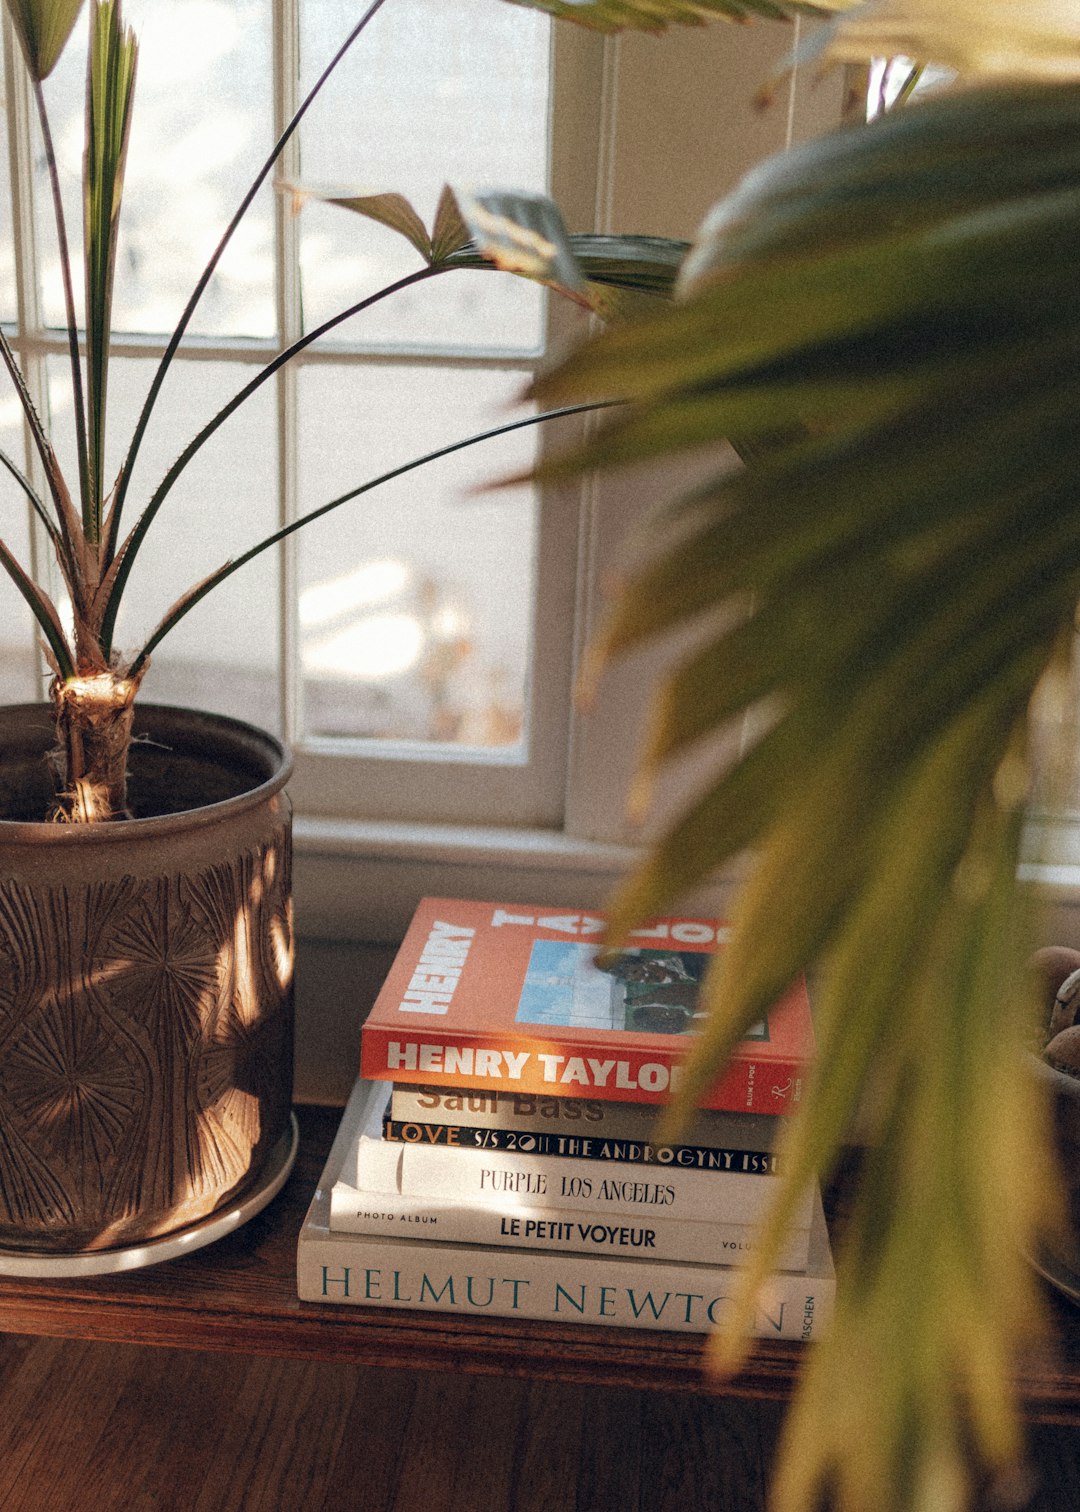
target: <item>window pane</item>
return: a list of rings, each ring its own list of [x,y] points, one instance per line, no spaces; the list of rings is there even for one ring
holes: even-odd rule
[[[43,691],[33,650],[32,618],[6,572],[0,570],[0,701],[21,701],[42,695]],[[0,321],[12,323],[16,317],[14,259],[6,121],[0,115]],[[30,567],[30,547],[27,508],[23,494],[6,469],[0,471],[0,537],[25,569]],[[21,409],[5,374],[0,392],[0,450],[21,468],[24,462]]]
[[[32,616],[5,570],[0,570],[0,701],[20,702],[45,697],[45,683],[36,653]],[[5,468],[0,475],[0,536],[24,569],[29,571],[31,567],[29,520],[25,496]],[[7,385],[0,398],[0,449],[21,469],[24,461],[21,409]]]
[[[397,191],[409,198],[429,228],[443,183],[544,190],[548,181],[549,21],[537,13],[485,0],[400,0],[380,12],[352,48],[304,123],[302,139],[303,183],[353,193]],[[363,341],[536,351],[542,340],[543,292],[522,280],[485,273],[458,272],[438,279],[434,287],[409,291],[342,328],[343,336]],[[309,329],[347,305],[420,266],[417,254],[397,234],[340,209],[308,203],[301,214],[301,250],[305,319]],[[349,0],[309,0],[302,6],[302,50],[305,86],[313,80],[356,20],[357,9]]]
[[[150,0],[127,0],[123,13],[141,42],[121,227],[113,321],[118,332],[170,332],[200,272],[272,144],[270,45],[271,0],[172,0],[165,6]],[[265,336],[273,333],[273,190],[266,187],[246,214],[198,308],[189,330],[197,334]],[[78,319],[82,323],[81,190],[86,22],[85,15],[47,85],[51,124],[65,189],[65,212],[73,255]],[[47,181],[39,172],[37,186],[45,318],[50,325],[63,325],[63,305]]]
[[[17,315],[14,250],[9,168],[9,149],[6,116],[0,111],[0,321],[7,323],[14,322]]]
[[[138,649],[173,602],[209,573],[275,529],[277,522],[273,382],[240,407],[189,465],[157,516],[132,572],[118,626],[117,644],[130,654]],[[242,569],[191,611],[155,652],[143,688],[144,698],[155,702],[184,703],[234,715],[272,729],[280,728],[277,675],[279,621],[276,558],[273,550]],[[183,362],[174,365],[134,472],[124,527],[129,528],[183,445],[257,370],[239,363]],[[119,465],[120,445],[130,431],[154,369],[150,361],[114,361],[110,387],[110,477]],[[63,466],[69,467],[71,390],[66,365],[58,359],[50,363],[50,404]]]
[[[536,508],[532,491],[524,487],[471,496],[477,484],[527,468],[534,454],[535,432],[529,428],[421,468],[343,507],[300,534],[300,615],[306,734],[453,742],[468,746],[513,748],[521,742],[532,618]],[[502,422],[521,387],[522,374],[402,366],[319,366],[303,369],[300,393],[301,509],[305,511],[415,456]]]

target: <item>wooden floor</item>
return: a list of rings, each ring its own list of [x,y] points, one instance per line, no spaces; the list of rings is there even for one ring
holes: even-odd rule
[[[376,1369],[330,1362],[313,1363],[0,1336],[0,1508],[9,1512],[267,1512],[546,1512],[683,1512],[698,1507],[755,1512],[764,1506],[764,1465],[776,1428],[778,1409],[645,1392]]]
[[[7,1512],[347,1512],[762,1512],[781,1409],[768,1404],[704,1399],[662,1393],[380,1369],[333,1362],[310,1363],[118,1345],[0,1336],[0,1509]],[[1080,1507],[1080,1429],[1041,1428],[1035,1442],[1042,1485],[1031,1505],[1036,1512],[1077,1512]]]

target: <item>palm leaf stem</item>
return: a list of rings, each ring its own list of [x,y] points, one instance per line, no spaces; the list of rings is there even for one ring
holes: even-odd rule
[[[74,661],[67,646],[56,610],[49,599],[33,582],[4,543],[0,540],[0,563],[4,568],[29,607],[43,634],[54,659],[56,670],[62,679],[73,677],[75,673]]]
[[[63,553],[63,543],[59,531],[50,517],[42,500],[30,482],[22,471],[8,454],[0,448],[0,466],[4,467],[26,495],[36,515],[48,534],[58,552]]]
[[[37,412],[14,353],[6,336],[0,328],[0,356],[12,380],[38,454],[44,468],[57,514],[59,529],[59,547],[62,566],[73,589],[78,579],[75,555],[75,537],[79,527],[79,519],[73,507],[52,445]]]
[[[215,415],[192,439],[174,462],[152,495],[117,555],[107,590],[108,597],[102,617],[101,644],[107,659],[111,654],[116,621],[127,580],[142,542],[159,509],[184,469],[201,448],[229,417],[270,378],[301,351],[343,322],[389,296],[450,269],[440,265],[422,267],[333,316],[300,338],[276,356]]]
[[[451,443],[401,465],[320,506],[278,530],[214,572],[175,605],[163,619],[133,661],[127,675],[132,678],[140,676],[152,652],[167,633],[210,591],[257,556],[336,508],[413,470],[476,444],[505,435],[522,428],[602,408],[615,401],[602,401],[575,405],[525,417]]]
[[[72,376],[76,440],[82,510],[83,529],[89,541],[96,542],[98,535],[94,518],[91,498],[85,404],[78,330],[75,312],[70,255],[58,168],[44,96],[43,86],[39,80],[34,80],[34,95],[40,123],[53,203],[63,286],[70,365]]]
[[[236,229],[287,143],[295,133],[308,110],[343,57],[386,1],[372,0],[364,14],[352,29],[310,90],[276,142],[240,203],[197,281],[161,358],[143,405],[117,481],[116,494],[106,534],[105,566],[112,562],[116,549],[120,519],[136,458],[163,382],[193,314]]]

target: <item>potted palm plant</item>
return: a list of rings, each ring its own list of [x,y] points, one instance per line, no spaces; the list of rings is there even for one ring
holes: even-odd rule
[[[1029,797],[1028,711],[1035,691],[1061,690],[1080,573],[1073,520],[1077,93],[1075,8],[1028,0],[965,5],[936,0],[518,0],[589,26],[661,29],[670,21],[840,12],[830,48],[839,61],[902,53],[958,68],[964,87],[769,163],[702,229],[673,311],[610,334],[539,384],[542,397],[566,405],[628,400],[572,467],[614,465],[733,437],[748,465],[669,509],[612,616],[600,659],[722,606],[714,632],[665,690],[646,754],[649,773],[718,726],[752,712],[759,734],[656,847],[613,902],[611,940],[748,845],[759,850],[683,1101],[685,1106],[762,1007],[807,966],[820,965],[818,1086],[791,1130],[787,1190],[758,1263],[768,1265],[801,1182],[828,1173],[853,1135],[867,1154],[842,1248],[837,1323],[810,1359],[776,1481],[777,1506],[807,1512],[831,1494],[846,1509],[961,1509],[981,1474],[1007,1471],[1021,1453],[1009,1371],[1038,1314],[1024,1255],[1046,1223],[1045,1120],[1018,1051],[1027,1023],[1025,910],[1015,879]],[[172,478],[120,529],[143,421],[115,485],[99,478],[107,364],[109,272],[136,55],[112,0],[93,0],[87,187],[89,245],[85,368],[68,288],[72,375],[84,373],[77,490],[67,488],[6,341],[2,351],[38,446],[48,497],[22,480],[72,591],[71,629],[6,547],[0,558],[35,614],[53,664],[58,741],[39,711],[35,771],[47,745],[63,752],[53,824],[18,800],[11,826],[33,832],[34,858],[66,839],[99,855],[85,880],[32,877],[36,858],[0,878],[4,1243],[79,1246],[167,1230],[253,1181],[283,1126],[288,1090],[262,1091],[258,1067],[288,1061],[288,850],[281,752],[233,730],[245,776],[217,777],[206,831],[261,788],[271,799],[270,835],[240,840],[238,862],[196,863],[194,888],[172,871],[104,863],[122,845],[160,821],[113,819],[140,804],[140,785],[172,792],[176,781],[139,772],[143,746],[128,747],[138,692],[155,643],[239,561],[190,591],[136,655],[119,658],[112,635],[126,576]],[[600,307],[612,287],[663,288],[679,249],[566,240],[547,207],[481,203],[479,217],[449,200],[430,231],[394,196],[352,202],[407,235],[433,272],[482,253]],[[37,94],[71,31],[80,0],[6,0]],[[194,717],[161,733],[161,742],[206,768],[210,733]],[[148,1094],[168,1012],[174,1069]],[[236,968],[255,959],[271,991],[265,1011]],[[126,1155],[150,1135],[150,1180]],[[65,948],[42,947],[41,926],[59,919]],[[39,966],[51,953],[64,962],[58,981],[44,984]],[[183,979],[195,983],[194,1008],[173,1010]],[[136,1212],[145,1189],[164,1195],[146,1219]],[[216,947],[198,932],[212,914],[222,921]],[[521,236],[524,208],[551,234]],[[178,324],[164,367],[183,338],[193,302]]]
[[[1070,720],[1048,716],[1073,700],[1072,654],[1080,559],[1075,500],[1080,9],[1028,0],[968,5],[936,0],[873,0],[842,5],[825,39],[834,61],[905,55],[948,70],[948,87],[763,164],[708,218],[685,265],[674,307],[596,341],[537,385],[545,403],[616,394],[627,399],[586,449],[557,467],[617,466],[733,439],[746,465],[661,509],[635,555],[596,653],[597,664],[672,629],[696,628],[695,649],[661,691],[645,744],[644,779],[713,731],[750,717],[743,755],[716,773],[613,899],[610,944],[747,847],[755,857],[735,910],[733,944],[709,986],[710,1017],[680,1098],[685,1109],[762,1008],[802,971],[815,970],[819,1056],[813,1087],[785,1146],[786,1191],[743,1293],[748,1302],[804,1181],[834,1171],[849,1141],[863,1149],[857,1194],[839,1246],[837,1320],[812,1354],[788,1426],[774,1496],[778,1509],[961,1509],[995,1476],[1001,1493],[1022,1454],[1012,1373],[1039,1330],[1040,1306],[1029,1259],[1052,1228],[1056,1205],[1045,1103],[1023,1049],[1040,1041],[1029,971],[1032,900],[1018,880],[1034,805],[1054,797],[1044,758]],[[629,3],[644,24],[683,8]],[[717,1347],[728,1364],[741,1347],[730,1338]]]
[[[404,287],[454,268],[503,268],[551,283],[591,310],[667,291],[684,247],[659,241],[568,237],[551,202],[507,194],[443,196],[430,232],[404,197],[392,193],[343,197],[346,208],[400,232],[421,256],[421,270],[390,288],[369,292],[272,359],[191,439],[133,516],[137,457],[174,356],[231,237],[327,78],[385,1],[369,2],[259,170],[200,275],[156,369],[118,472],[105,476],[111,306],[126,156],[135,108],[138,44],[116,0],[90,0],[83,175],[85,318],[80,322],[64,199],[44,86],[73,32],[83,0],[4,0],[28,72],[52,197],[65,304],[76,464],[68,477],[22,372],[16,344],[0,329],[0,357],[24,416],[43,489],[5,453],[0,460],[33,509],[71,606],[64,612],[3,540],[0,562],[34,615],[51,676],[50,703],[5,709],[0,725],[0,1267],[67,1265],[108,1268],[159,1253],[146,1245],[184,1229],[216,1234],[223,1212],[250,1211],[280,1183],[288,1164],[292,1055],[289,758],[276,739],[237,721],[141,703],[139,693],[156,646],[211,590],[296,528],[378,485],[373,479],[253,546],[189,589],[134,652],[117,645],[117,617],[133,567],[169,493],[209,438],[294,355],[343,321]]]

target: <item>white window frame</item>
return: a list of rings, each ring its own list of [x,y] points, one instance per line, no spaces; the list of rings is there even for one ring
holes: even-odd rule
[[[357,908],[363,911],[360,939],[389,942],[399,939],[419,895],[427,894],[501,898],[575,907],[596,907],[634,858],[649,830],[638,832],[626,823],[624,802],[648,696],[669,655],[658,649],[612,670],[588,714],[568,705],[564,812],[560,823],[523,829],[456,824],[351,823],[300,816],[297,827],[298,904],[302,930],[325,940],[356,938]],[[576,74],[556,73],[556,123],[595,129],[596,168],[592,224],[599,230],[691,237],[703,213],[764,156],[839,122],[843,102],[843,78],[817,79],[814,70],[795,69],[780,85],[771,110],[756,109],[758,89],[788,61],[795,40],[790,29],[766,24],[745,28],[720,25],[669,32],[663,39],[630,34],[605,40]],[[587,483],[562,529],[577,532],[574,644],[579,653],[604,612],[602,585],[635,517],[678,489],[677,470],[669,467],[616,474]],[[739,872],[733,867],[688,905],[723,911]],[[694,779],[692,762],[657,803],[661,818]]]
[[[450,745],[356,742],[299,737],[297,674],[294,574],[296,537],[286,544],[282,612],[285,728],[297,762],[290,788],[298,814],[321,822],[375,818],[382,822],[470,824],[487,815],[508,826],[556,828],[562,821],[569,717],[569,677],[573,657],[577,489],[548,489],[540,496],[535,593],[545,612],[534,615],[532,655],[533,673],[526,695],[526,755]],[[580,142],[594,140],[603,54],[600,40],[576,29],[551,26],[552,93],[572,105],[551,109],[551,189],[572,226],[591,224],[596,194],[594,168],[582,174]],[[459,358],[462,367],[491,367],[527,372],[540,364],[521,356],[474,354]],[[279,323],[288,340],[300,334],[298,288],[280,295]],[[423,355],[411,348],[406,354],[364,352],[363,362],[428,362],[439,368],[452,366],[443,354]],[[542,427],[541,447],[565,446],[581,429],[568,421]],[[290,0],[274,0],[279,46],[297,46],[289,31],[294,12]],[[558,341],[570,314],[558,299],[548,300],[547,346]],[[283,405],[295,406],[296,366],[290,363],[278,375]],[[287,492],[295,487],[295,459],[285,446],[280,464]],[[295,235],[295,220],[279,205],[279,236]],[[278,129],[282,129],[298,101],[280,97]],[[291,58],[274,66],[277,80],[298,77]],[[283,422],[282,434],[295,435],[294,428]],[[295,499],[284,506],[293,515]]]
[[[294,753],[293,801],[299,811],[323,818],[362,817],[463,822],[489,817],[506,824],[555,826],[561,822],[564,793],[569,671],[573,652],[575,530],[558,523],[576,510],[576,492],[550,490],[541,501],[536,571],[538,601],[558,610],[538,616],[534,637],[536,674],[528,691],[526,753],[445,745],[323,739],[303,734],[298,621],[298,537],[277,549],[280,639],[277,660],[282,732]],[[31,187],[32,130],[29,91],[10,24],[5,21],[9,154],[15,213],[18,328],[11,342],[27,369],[29,386],[40,413],[47,414],[45,361],[67,356],[66,334],[46,327],[36,277],[38,216],[49,214]],[[298,389],[300,367],[317,363],[426,366],[438,370],[501,370],[521,375],[522,385],[540,358],[523,350],[505,352],[374,349],[349,336],[327,352],[312,346],[272,379],[277,411],[279,524],[294,520],[309,502],[299,500]],[[583,103],[554,125],[553,175],[568,213],[577,224],[592,225],[595,184],[579,172],[581,142],[592,142],[602,56],[598,38],[552,26],[553,65],[567,98]],[[275,197],[275,314],[281,349],[302,336],[298,223],[285,195]],[[274,135],[280,135],[299,105],[299,0],[269,0],[273,29]],[[280,348],[271,340],[187,338],[177,354],[176,362],[266,361]],[[112,343],[117,358],[157,360],[164,350],[164,338],[120,335]],[[301,178],[298,133],[291,138],[275,168],[275,175],[293,183]],[[37,567],[56,590],[49,550],[34,520]],[[551,299],[549,323],[551,340],[565,327],[570,312]],[[565,444],[573,431],[566,421],[543,442]],[[40,463],[27,440],[26,467],[40,484]]]

